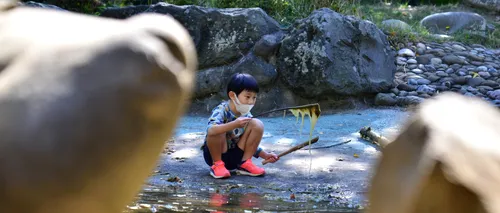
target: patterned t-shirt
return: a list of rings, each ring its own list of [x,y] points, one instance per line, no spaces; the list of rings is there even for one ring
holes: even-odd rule
[[[213,126],[227,123],[235,120],[240,116],[236,116],[230,109],[228,101],[224,101],[214,108],[211,115],[208,120],[208,124],[206,129],[207,133],[209,129]],[[229,149],[236,148],[240,138],[242,134],[243,135],[245,128],[237,128],[230,131],[226,132],[226,141]],[[254,155],[257,158],[259,153],[262,149],[259,147]],[[251,113],[244,115],[244,117],[253,117]],[[206,142],[206,137],[205,140]]]

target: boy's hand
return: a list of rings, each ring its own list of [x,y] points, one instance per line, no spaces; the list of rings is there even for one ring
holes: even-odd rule
[[[236,127],[239,128],[245,127],[247,124],[252,118],[246,117],[241,117],[237,118],[237,119],[232,122],[234,122]]]
[[[269,161],[270,163],[274,163],[279,160],[279,158],[276,154],[272,153],[267,153],[264,157],[264,159]]]

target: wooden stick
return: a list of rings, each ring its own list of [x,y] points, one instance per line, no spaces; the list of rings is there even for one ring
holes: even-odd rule
[[[278,157],[281,157],[293,152],[302,148],[308,145],[309,145],[309,140],[307,140],[307,141],[301,144],[295,146],[279,154],[278,153]],[[317,137],[311,139],[310,143],[311,143],[311,145],[315,143],[319,140],[319,136],[315,136]],[[267,160],[265,160],[261,162],[264,165],[270,162]]]
[[[255,116],[252,117],[254,118],[259,117],[263,115],[278,111],[288,110],[292,109],[305,108],[313,106],[319,105],[318,103],[314,103],[314,104],[301,105],[301,106],[288,107],[277,109],[272,110],[261,113]]]
[[[366,139],[371,142],[375,144],[381,148],[383,148],[388,144],[391,142],[386,138],[372,131],[371,127],[364,127],[360,129],[359,133],[363,139]]]

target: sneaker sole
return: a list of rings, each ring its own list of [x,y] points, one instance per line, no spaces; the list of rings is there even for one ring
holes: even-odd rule
[[[211,170],[210,174],[211,176],[217,179],[221,179],[228,178],[231,176],[216,176]]]
[[[255,177],[256,176],[261,176],[265,174],[265,172],[261,174],[255,174],[242,170],[236,170],[236,173],[240,175],[246,175]]]

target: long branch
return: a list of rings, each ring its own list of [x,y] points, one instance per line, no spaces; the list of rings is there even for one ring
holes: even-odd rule
[[[259,117],[263,115],[278,111],[288,110],[293,109],[304,108],[313,106],[317,106],[318,104],[316,103],[314,104],[310,104],[298,106],[290,107],[286,107],[272,110],[261,113],[253,117],[254,118]]]

